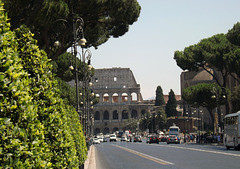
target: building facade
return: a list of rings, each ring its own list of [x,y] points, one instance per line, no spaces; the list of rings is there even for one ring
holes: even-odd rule
[[[147,111],[150,111],[153,106],[154,105],[143,101],[142,96],[140,90],[140,86],[137,82],[132,72],[129,68],[105,68],[103,69],[96,69],[93,77],[92,78],[93,87],[93,91],[99,99],[99,103],[95,105],[93,110],[94,118],[94,134],[101,133],[111,133],[120,130],[124,127],[124,122],[131,118],[139,119],[144,116]]]

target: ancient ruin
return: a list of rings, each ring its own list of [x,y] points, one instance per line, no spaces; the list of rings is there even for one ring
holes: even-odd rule
[[[94,134],[99,133],[111,133],[122,129],[125,121],[130,118],[140,119],[146,112],[150,110],[153,105],[143,101],[142,96],[140,92],[140,83],[138,85],[132,72],[129,68],[105,68],[103,69],[96,69],[95,74],[92,78],[93,87],[93,91],[99,99],[99,103],[95,105],[93,110],[94,118]]]

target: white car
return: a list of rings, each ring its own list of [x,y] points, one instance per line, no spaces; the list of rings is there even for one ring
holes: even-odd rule
[[[110,139],[109,140],[110,142],[115,141],[116,143],[117,139],[115,134],[110,134]]]
[[[121,138],[121,141],[127,141],[127,136],[123,135]]]
[[[100,142],[98,138],[93,138],[93,144],[100,144]]]
[[[97,136],[98,140],[101,142],[103,142],[103,136]]]

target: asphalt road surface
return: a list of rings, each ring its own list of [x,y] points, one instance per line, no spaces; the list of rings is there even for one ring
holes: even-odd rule
[[[120,141],[116,142],[107,142],[95,145],[95,152],[96,168],[99,169],[240,169],[240,151],[232,150],[226,150],[226,147],[221,146],[190,144],[182,143],[184,144],[168,144],[164,143],[156,144],[146,144],[146,142],[139,143],[127,142],[123,142]]]

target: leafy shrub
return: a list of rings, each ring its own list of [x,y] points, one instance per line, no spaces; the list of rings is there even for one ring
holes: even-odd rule
[[[6,168],[10,167],[13,168],[77,168],[85,161],[87,152],[86,145],[81,126],[78,117],[77,112],[70,107],[64,104],[58,93],[57,83],[52,74],[52,66],[44,51],[40,50],[37,45],[37,41],[33,37],[34,35],[24,25],[14,31],[10,31],[10,25],[7,21],[8,19],[3,10],[3,6],[1,3],[0,8],[0,74],[0,166]]]

